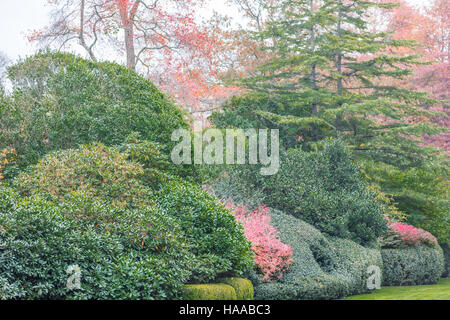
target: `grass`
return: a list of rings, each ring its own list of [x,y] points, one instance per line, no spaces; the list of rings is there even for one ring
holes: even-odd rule
[[[434,285],[408,286],[383,287],[379,290],[375,290],[373,293],[348,297],[342,300],[450,300],[450,278],[445,279],[441,279],[438,284]]]

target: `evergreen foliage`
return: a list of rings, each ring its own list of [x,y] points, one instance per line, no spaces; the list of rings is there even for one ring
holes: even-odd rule
[[[369,24],[369,16],[377,9],[388,10],[394,8],[396,4],[357,0],[283,0],[278,8],[271,8],[276,14],[264,30],[255,35],[273,58],[259,67],[257,75],[242,79],[241,83],[251,92],[226,104],[222,114],[216,113],[210,118],[217,127],[247,126],[279,128],[285,148],[299,147],[308,150],[321,150],[324,138],[340,137],[352,151],[352,158],[361,167],[364,177],[372,183],[378,184],[383,192],[392,197],[402,210],[409,214],[409,222],[435,233],[442,242],[448,239],[449,202],[448,197],[448,157],[440,155],[436,149],[420,145],[419,138],[426,134],[436,134],[443,131],[428,120],[436,113],[427,109],[439,102],[427,97],[426,93],[413,91],[402,88],[395,84],[411,74],[411,67],[422,63],[417,55],[397,54],[401,48],[416,46],[412,41],[392,39],[389,33],[372,31]]]

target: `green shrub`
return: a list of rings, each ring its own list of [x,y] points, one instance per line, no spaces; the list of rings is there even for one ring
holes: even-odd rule
[[[249,280],[241,278],[232,277],[230,278],[222,278],[218,280],[221,283],[223,283],[231,286],[235,289],[236,293],[237,300],[253,300],[254,295],[254,291],[252,283]]]
[[[144,171],[140,164],[133,162],[127,161],[127,155],[118,152],[101,144],[91,144],[78,149],[71,149],[52,153],[43,158],[30,172],[20,174],[12,183],[23,196],[34,195],[38,194],[44,196],[49,200],[63,202],[75,192],[82,191],[89,195],[92,199],[106,201],[117,207],[135,208],[153,202],[152,189],[143,185]]]
[[[213,185],[214,190],[219,198],[232,197],[237,203],[250,201],[254,205],[258,202],[292,215],[307,222],[328,235],[349,239],[363,245],[373,243],[388,230],[386,222],[383,218],[383,208],[364,182],[357,167],[352,163],[349,154],[341,142],[330,142],[325,145],[323,150],[318,152],[306,152],[296,149],[290,149],[281,159],[281,166],[277,175],[263,177],[259,174],[257,166],[240,166],[231,168],[229,174]]]
[[[445,243],[441,245],[441,246],[443,250],[445,266],[444,270],[443,277],[449,277],[450,275],[450,245],[447,243]]]
[[[326,238],[321,232],[310,225],[292,216],[275,210],[272,214],[272,223],[279,231],[280,240],[291,246],[294,256],[290,270],[278,282],[266,283],[256,283],[255,288],[255,299],[333,299],[350,295],[367,292],[367,268],[372,265],[382,266],[380,252],[376,249],[365,248],[349,240],[334,238]]]
[[[244,275],[253,268],[253,255],[250,242],[245,238],[242,225],[237,223],[235,218],[230,211],[217,203],[217,199],[209,195],[199,187],[185,182],[173,180],[163,184],[158,194],[158,200],[162,209],[179,221],[180,225],[186,232],[186,237],[195,244],[193,251],[199,258],[197,263],[194,267],[193,282],[207,282],[215,279],[216,275]]]
[[[417,245],[398,249],[382,249],[381,253],[383,261],[383,285],[388,286],[415,285],[430,284],[434,284],[438,282],[444,270],[444,258],[442,249],[438,246],[433,246]]]
[[[442,243],[450,241],[450,233],[448,229],[450,222],[450,209],[448,175],[448,157],[444,152],[418,145],[412,141],[405,140],[401,135],[368,134],[365,130],[356,130],[357,125],[367,123],[361,118],[356,117],[354,122],[355,130],[353,135],[343,131],[341,137],[346,143],[352,145],[351,152],[352,160],[360,167],[363,177],[371,184],[377,185],[384,194],[388,195],[399,210],[408,214],[406,222],[429,231]],[[319,149],[325,139],[336,134],[336,130],[330,128],[327,121],[334,122],[341,129],[348,116],[343,114],[332,120],[337,114],[323,122],[320,115],[314,119],[309,118],[311,110],[304,104],[300,103],[298,99],[291,100],[285,96],[281,98],[263,91],[257,92],[250,92],[232,98],[225,102],[221,110],[212,113],[209,119],[216,128],[264,128],[279,129],[280,145],[285,148],[301,148],[306,151]],[[406,143],[399,147],[398,143],[402,140]],[[369,125],[366,129],[372,130]],[[239,203],[238,199],[234,200]]]
[[[89,201],[86,195],[86,201],[61,205],[56,205],[37,197],[27,198],[19,198],[10,190],[2,188],[0,192],[0,201],[10,201],[13,205],[0,209],[0,299],[158,299],[179,298],[183,283],[189,279],[192,254],[186,249],[182,231],[173,219],[164,213],[153,209],[126,211]],[[67,268],[72,265],[79,265],[81,272],[81,290],[69,290],[66,286],[68,279]]]
[[[216,284],[197,284],[185,285],[183,289],[183,300],[237,300],[236,291],[232,286],[222,283]]]
[[[91,144],[76,150],[58,151],[48,155],[26,173],[22,173],[13,182],[25,202],[37,197],[54,208],[54,214],[71,227],[75,233],[89,231],[94,239],[101,237],[86,253],[96,257],[101,271],[114,276],[113,270],[130,278],[130,282],[124,282],[118,278],[111,279],[111,285],[106,286],[107,276],[103,282],[90,273],[97,272],[96,264],[86,258],[86,264],[78,263],[88,277],[96,278],[102,285],[88,294],[79,293],[76,297],[90,298],[97,289],[96,298],[128,298],[133,297],[159,299],[180,297],[183,283],[195,282],[199,283],[208,282],[225,275],[233,276],[246,274],[253,266],[251,246],[244,236],[242,226],[237,223],[232,214],[198,186],[166,175],[155,183],[153,171],[149,176],[148,170],[141,165],[127,160],[130,155],[118,153],[117,149],[99,144]],[[47,263],[57,269],[54,274],[64,274],[67,262],[66,254],[75,257],[77,252],[82,250],[64,238],[59,239],[58,246],[49,239],[56,237],[41,230],[35,230],[28,238],[24,232],[22,242],[36,242],[45,246],[47,250],[43,256],[33,246],[18,257],[8,248],[2,252],[10,260],[5,266],[12,270],[6,287],[19,281],[22,288],[24,282],[34,287],[42,284],[41,279],[26,276],[47,270],[43,266]],[[31,218],[17,214],[9,196],[5,194],[0,200],[0,208],[9,224],[17,221],[16,228],[25,229]],[[43,209],[34,214],[37,227],[42,226],[60,234],[58,227],[46,226],[47,211]],[[24,287],[25,297],[56,298],[53,288],[39,296]],[[46,285],[52,288],[60,285],[60,278],[45,280]],[[117,252],[103,251],[101,240],[109,243]],[[5,237],[13,237],[20,231],[7,227]],[[64,253],[59,254],[59,245],[67,241],[69,245]],[[153,291],[141,283],[152,282],[156,287]],[[37,270],[32,262],[36,259],[42,263]],[[23,268],[25,274],[13,270],[15,266]],[[101,263],[106,263],[108,267],[101,269]],[[67,237],[74,234],[67,231]]]
[[[168,155],[175,143],[171,141],[171,134],[176,129],[189,128],[183,116],[181,109],[174,105],[148,80],[127,68],[114,63],[106,62],[95,63],[77,57],[71,54],[42,52],[28,58],[11,67],[8,74],[14,88],[14,92],[1,100],[0,137],[0,149],[8,146],[16,148],[18,155],[18,166],[22,168],[35,163],[44,155],[51,151],[72,148],[91,142],[101,142],[108,146],[121,144],[127,136],[134,132],[139,133],[142,140],[150,140],[161,144],[163,151]],[[192,168],[183,167],[191,172]]]

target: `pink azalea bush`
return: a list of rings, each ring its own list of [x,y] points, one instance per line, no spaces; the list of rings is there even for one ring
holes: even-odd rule
[[[391,222],[388,220],[390,232],[391,235],[400,240],[401,244],[408,246],[420,244],[424,244],[433,246],[438,244],[437,240],[431,233],[419,228],[400,222]]]
[[[271,224],[270,209],[263,204],[259,206],[256,210],[251,211],[244,205],[237,206],[230,200],[225,206],[232,210],[235,214],[236,219],[242,223],[244,227],[244,232],[246,237],[252,244],[252,249],[255,256],[254,260],[257,267],[263,275],[261,280],[266,281],[280,279],[289,268],[292,263],[293,254],[292,249],[278,238],[278,232]]]

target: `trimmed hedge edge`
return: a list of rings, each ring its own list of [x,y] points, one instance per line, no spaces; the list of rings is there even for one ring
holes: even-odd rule
[[[183,290],[183,299],[186,300],[253,300],[253,296],[254,292],[252,283],[249,280],[241,278],[229,277],[231,278],[222,278],[217,281],[220,283],[206,284],[192,284],[184,285]]]
[[[231,286],[235,289],[237,298],[237,300],[253,300],[254,298],[254,289],[252,284],[250,280],[241,278],[231,277],[230,278],[226,278],[218,279],[219,283],[223,283]]]
[[[237,297],[235,289],[229,285],[221,283],[216,284],[191,284],[183,286],[183,300],[237,300]]]

